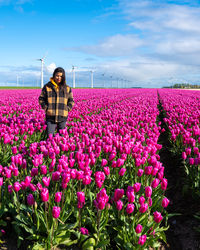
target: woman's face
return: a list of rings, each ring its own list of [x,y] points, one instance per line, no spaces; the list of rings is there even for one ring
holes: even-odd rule
[[[57,72],[54,77],[54,79],[55,83],[59,84],[62,80],[62,77],[63,73],[59,72]]]

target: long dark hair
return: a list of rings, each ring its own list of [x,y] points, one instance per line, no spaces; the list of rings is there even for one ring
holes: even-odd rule
[[[56,73],[62,73],[62,80],[60,84],[59,84],[63,90],[64,89],[66,88],[66,80],[65,71],[62,67],[58,67],[54,70],[53,75],[53,79],[55,77]]]

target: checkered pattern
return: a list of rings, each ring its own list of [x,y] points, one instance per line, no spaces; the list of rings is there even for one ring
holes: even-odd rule
[[[73,94],[71,88],[68,86],[64,89],[63,90],[59,88],[57,90],[55,87],[51,82],[48,82],[43,88],[41,93],[39,97],[39,103],[46,113],[46,120],[49,121],[56,122],[60,122],[66,120],[68,115],[68,112],[71,111],[74,105]]]

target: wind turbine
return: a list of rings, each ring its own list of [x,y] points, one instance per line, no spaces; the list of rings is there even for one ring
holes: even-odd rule
[[[91,88],[93,88],[93,75],[94,71],[92,70],[90,71],[91,75]]]
[[[102,74],[103,80],[103,88],[105,88],[105,73]]]
[[[17,88],[19,85],[19,79],[21,78],[18,74],[17,76]]]
[[[36,60],[41,61],[41,88],[43,88],[43,72],[44,64],[44,60],[46,57],[46,55],[41,58]]]
[[[73,88],[75,88],[75,70],[77,67],[76,68],[73,64],[72,66],[72,70],[73,76]]]
[[[111,89],[113,86],[112,87],[113,84],[112,77],[114,76],[110,76],[111,82]]]

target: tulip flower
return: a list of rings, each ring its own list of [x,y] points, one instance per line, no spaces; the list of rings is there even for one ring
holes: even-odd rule
[[[0,177],[0,188],[3,184],[3,177]]]
[[[15,182],[13,185],[13,188],[15,192],[18,192],[21,188],[21,184],[19,182]]]
[[[146,241],[147,237],[146,235],[143,235],[139,237],[138,244],[140,245],[144,245]]]
[[[89,234],[88,229],[81,227],[80,230],[81,234],[86,235],[88,235]]]
[[[143,203],[143,205],[142,203],[139,209],[140,213],[145,213],[146,212],[148,208],[148,204],[147,203]]]
[[[61,200],[62,196],[62,192],[56,192],[55,195],[55,200],[54,198],[55,202],[59,203]]]
[[[135,229],[135,230],[137,234],[141,233],[143,228],[141,224],[138,224]]]
[[[60,207],[56,206],[54,206],[52,210],[52,214],[53,218],[57,219],[60,215],[61,209]]]
[[[77,192],[77,198],[79,202],[85,203],[85,196],[84,192]]]
[[[130,203],[129,203],[126,208],[126,212],[129,214],[133,213],[135,207],[134,204]]]
[[[27,204],[30,206],[34,205],[35,201],[35,200],[32,194],[29,194],[27,197]]]
[[[116,206],[117,210],[120,210],[118,211],[122,210],[123,206],[123,202],[121,200],[117,200],[119,201],[116,201]]]
[[[43,188],[40,193],[41,197],[41,199],[43,202],[47,202],[49,199],[49,190],[47,188]]]
[[[105,175],[108,175],[106,176],[110,175],[110,168],[108,167],[104,167],[104,171]]]
[[[50,184],[51,178],[50,177],[46,177],[46,176],[42,178],[42,181],[45,187],[48,187]]]
[[[121,168],[119,172],[119,176],[123,176],[125,174],[126,170],[125,168]]]
[[[170,201],[165,197],[164,197],[162,201],[162,207],[166,208],[168,205]]]
[[[146,187],[145,188],[145,196],[147,197],[151,197],[152,193],[152,188],[148,186]]]
[[[141,187],[141,183],[135,183],[133,186],[134,190],[136,193],[139,192],[139,191]]]
[[[166,190],[167,188],[168,183],[167,179],[164,178],[161,183],[161,188],[162,190]]]
[[[163,218],[161,214],[161,213],[156,211],[156,212],[153,213],[154,219],[154,220],[156,223],[160,223]]]

